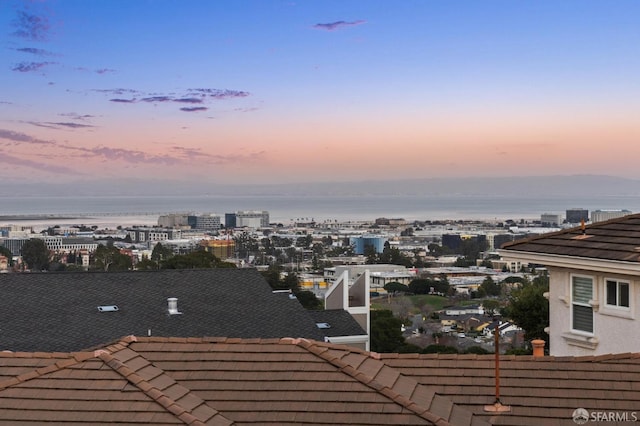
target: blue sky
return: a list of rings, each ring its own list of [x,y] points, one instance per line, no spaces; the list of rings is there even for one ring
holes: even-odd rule
[[[633,1],[403,1],[106,1],[88,0],[6,1],[0,4],[0,178],[66,182],[111,177],[150,179],[169,176],[178,180],[248,183],[261,182],[353,180],[390,177],[495,176],[594,173],[640,178],[635,159],[640,155],[640,82],[640,3]]]

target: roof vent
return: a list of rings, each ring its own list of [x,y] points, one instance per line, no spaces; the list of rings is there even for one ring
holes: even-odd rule
[[[183,313],[178,311],[177,303],[178,299],[173,297],[167,299],[168,305],[168,309],[169,315],[174,315],[181,314]]]
[[[98,308],[97,308],[99,312],[114,312],[119,310],[118,306],[114,305],[105,305],[103,306],[98,306]]]
[[[323,322],[321,323],[316,323],[317,328],[322,329],[327,329],[331,328],[331,325],[329,323]]]

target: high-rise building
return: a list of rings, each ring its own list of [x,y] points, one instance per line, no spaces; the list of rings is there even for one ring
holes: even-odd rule
[[[385,242],[388,241],[386,237],[374,235],[363,235],[365,236],[354,237],[350,237],[349,242],[353,246],[355,254],[361,255],[365,253],[367,246],[372,246],[376,253],[382,253],[384,249]]]
[[[566,209],[566,221],[569,223],[577,224],[584,220],[586,223],[589,219],[589,210],[581,208],[575,208],[571,209]]]
[[[541,224],[544,226],[557,226],[561,224],[562,220],[561,215],[548,213],[543,213],[541,216]]]
[[[228,228],[235,228],[236,226],[236,214],[234,213],[225,213],[225,227]]]
[[[195,216],[195,224],[194,229],[201,230],[219,230],[221,227],[221,223],[220,216],[215,214],[206,214],[204,215],[199,215]]]
[[[269,211],[237,211],[235,214],[236,226],[234,227],[240,228],[245,227],[252,228],[269,227]]]
[[[632,212],[628,210],[594,210],[591,215],[591,222],[596,223],[594,222],[599,222],[617,218],[625,216],[631,214]]]

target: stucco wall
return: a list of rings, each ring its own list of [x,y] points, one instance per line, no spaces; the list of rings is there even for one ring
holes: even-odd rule
[[[634,276],[572,269],[556,268],[549,268],[550,276],[550,355],[559,356],[583,356],[630,352],[640,352],[640,324],[637,317],[640,304],[640,276]],[[594,323],[593,340],[587,334],[571,333],[571,280],[572,274],[592,277],[594,281],[594,302],[599,305],[594,306]],[[605,280],[611,278],[630,282],[630,306],[629,310],[611,308],[606,306]]]

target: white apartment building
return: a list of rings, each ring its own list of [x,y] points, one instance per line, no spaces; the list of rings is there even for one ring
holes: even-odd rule
[[[236,227],[239,228],[247,227],[248,228],[261,228],[269,226],[269,211],[238,211],[235,213],[236,219]]]
[[[591,222],[593,223],[600,222],[622,217],[633,213],[628,210],[595,210],[591,212]]]

